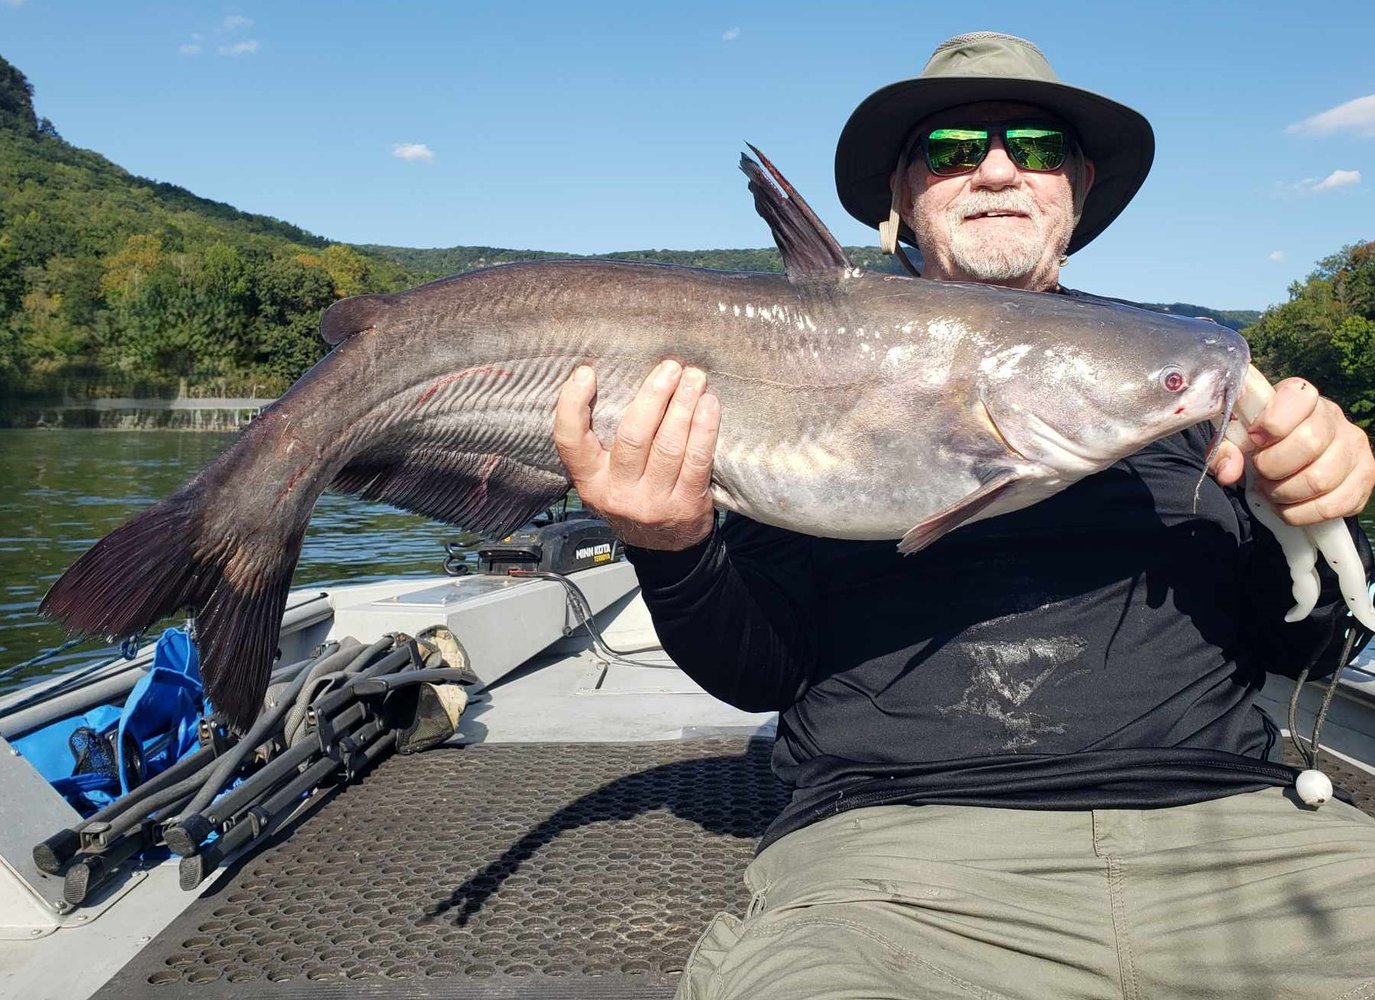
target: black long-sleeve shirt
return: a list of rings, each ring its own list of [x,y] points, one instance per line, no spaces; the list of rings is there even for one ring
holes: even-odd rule
[[[894,542],[855,542],[808,537],[732,515],[703,543],[680,553],[629,550],[661,641],[677,663],[707,691],[741,709],[780,712],[773,764],[793,797],[760,846],[815,819],[858,805],[926,802],[1032,808],[1150,807],[1186,803],[1293,781],[1294,770],[1278,764],[1278,728],[1252,701],[1268,670],[1294,674],[1306,666],[1332,670],[1349,617],[1330,577],[1310,618],[1286,625],[1282,615],[1292,603],[1288,570],[1273,536],[1253,522],[1239,494],[1203,477],[1209,428],[1204,425],[1162,440],[1030,508],[963,527],[909,558],[898,554]],[[1368,571],[1370,543],[1350,519]]]

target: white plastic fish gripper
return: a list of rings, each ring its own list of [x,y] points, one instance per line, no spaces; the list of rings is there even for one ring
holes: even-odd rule
[[[1274,396],[1273,388],[1263,374],[1253,366],[1248,366],[1246,381],[1236,405],[1236,418],[1225,428],[1225,436],[1246,455],[1246,502],[1256,517],[1276,538],[1288,563],[1295,605],[1285,614],[1285,620],[1291,622],[1307,618],[1315,605],[1321,588],[1316,562],[1320,554],[1336,573],[1343,598],[1353,616],[1366,628],[1375,633],[1375,611],[1359,555],[1344,522],[1338,519],[1304,527],[1293,526],[1282,520],[1255,487],[1255,472],[1249,457],[1247,430]],[[1311,767],[1298,774],[1294,788],[1304,803],[1315,809],[1330,800],[1333,794],[1333,782],[1321,771]]]
[[[1351,613],[1367,629],[1375,633],[1375,608],[1368,590],[1363,566],[1345,523],[1340,519],[1297,528],[1284,522],[1255,487],[1255,474],[1249,458],[1246,432],[1275,394],[1266,377],[1253,366],[1249,366],[1245,384],[1236,405],[1236,419],[1226,427],[1226,437],[1240,448],[1246,456],[1246,500],[1257,519],[1275,536],[1288,562],[1295,604],[1284,617],[1289,623],[1307,617],[1316,603],[1320,587],[1316,561],[1320,554],[1336,573],[1341,593]]]

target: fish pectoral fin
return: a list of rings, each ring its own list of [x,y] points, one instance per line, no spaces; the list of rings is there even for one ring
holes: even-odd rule
[[[1018,477],[1011,471],[1000,473],[969,495],[916,524],[901,539],[898,548],[902,554],[909,555],[920,550],[971,519],[997,499],[1018,481]]]
[[[775,242],[779,248],[789,280],[796,282],[800,279],[832,278],[852,266],[840,244],[786,179],[756,147],[749,145],[750,149],[768,169],[772,182],[757,162],[742,153],[740,168],[750,178],[749,189],[753,194],[757,212],[768,224]]]

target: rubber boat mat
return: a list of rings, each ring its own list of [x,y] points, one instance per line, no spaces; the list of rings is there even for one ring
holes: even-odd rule
[[[1329,753],[1323,752],[1319,760],[1319,767],[1332,781],[1336,787],[1351,793],[1354,805],[1368,815],[1375,817],[1375,776],[1351,765]],[[1283,759],[1286,764],[1301,768],[1305,766],[1303,759],[1286,738],[1284,745]]]
[[[770,741],[715,738],[666,743],[606,744],[479,744],[390,757],[357,784],[340,789],[311,815],[229,873],[154,939],[97,994],[97,998],[338,997],[548,997],[668,998],[695,941],[718,910],[742,912],[749,899],[740,879],[760,836],[786,800],[769,767]]]
[[[129,998],[375,997],[380,998],[669,998],[694,941],[720,909],[741,914],[748,900],[740,880],[760,835],[784,804],[784,794],[769,770],[770,742],[714,739],[652,744],[482,744],[389,758],[360,783],[341,789],[303,822],[230,872],[147,946],[96,995],[98,1000]],[[1322,768],[1375,816],[1375,779],[1325,754]],[[1286,761],[1300,762],[1286,744]]]

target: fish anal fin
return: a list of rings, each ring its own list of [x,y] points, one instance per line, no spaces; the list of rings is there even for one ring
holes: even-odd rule
[[[395,305],[397,297],[389,294],[368,294],[346,298],[332,304],[324,312],[321,318],[320,331],[322,339],[330,345],[334,346],[365,330],[376,328],[381,318]]]
[[[753,195],[757,212],[765,220],[780,251],[788,278],[793,281],[818,277],[835,278],[837,274],[852,266],[840,244],[786,179],[755,146],[748,146],[769,171],[767,175],[756,161],[742,153],[740,168],[750,178],[749,189]]]
[[[946,534],[973,518],[995,501],[1019,480],[1013,472],[1003,472],[991,478],[978,489],[951,505],[926,518],[911,528],[901,539],[898,548],[902,554],[909,555],[921,550]]]
[[[426,453],[423,460],[390,461],[383,454],[358,456],[336,476],[330,488],[394,506],[486,535],[501,536],[520,526],[571,489],[571,482],[559,473],[525,464],[505,455],[470,452]]]

